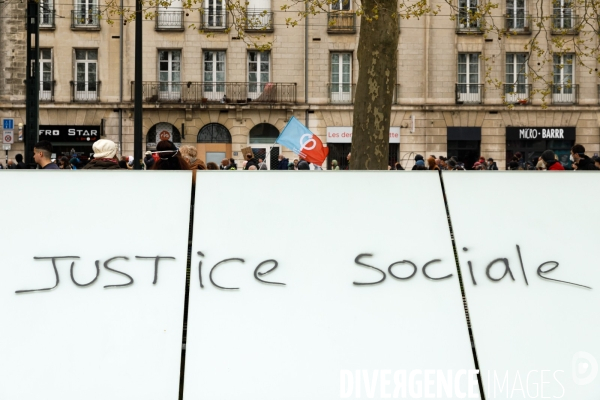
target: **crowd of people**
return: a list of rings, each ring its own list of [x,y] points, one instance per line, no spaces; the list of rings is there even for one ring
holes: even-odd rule
[[[158,143],[154,152],[146,151],[140,167],[147,170],[190,170],[194,171],[201,170],[269,170],[264,159],[258,158],[251,151],[245,154],[245,159],[240,167],[233,158],[224,158],[218,166],[215,162],[206,162],[197,158],[197,151],[194,146],[184,145],[178,148],[172,142],[164,140]],[[112,140],[102,139],[93,144],[93,156],[88,159],[73,154],[69,157],[64,156],[51,160],[53,150],[51,142],[41,141],[34,146],[34,160],[39,169],[115,169],[134,169],[134,160],[132,156],[117,157],[117,146]],[[566,170],[564,166],[552,150],[546,150],[537,158],[526,161],[518,151],[508,163],[508,170]],[[413,170],[466,170],[465,165],[456,158],[431,155],[426,159],[418,153],[414,158]],[[584,145],[576,144],[571,148],[570,167],[575,170],[600,170],[600,157],[591,158],[585,154]],[[278,162],[270,169],[283,170],[298,170],[323,169],[319,166],[311,164],[301,156],[291,162],[282,155],[278,155]],[[481,157],[473,165],[472,170],[499,170],[496,162],[491,158]],[[14,160],[8,160],[7,169],[28,169],[21,154],[17,154]],[[405,170],[399,161],[392,165],[388,166],[388,170]],[[331,170],[341,170],[336,159],[331,162]],[[349,153],[347,157],[348,166],[352,155]]]

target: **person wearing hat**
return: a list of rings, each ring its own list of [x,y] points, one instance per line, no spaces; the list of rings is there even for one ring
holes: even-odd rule
[[[145,165],[145,169],[148,170],[150,170],[154,164],[155,162],[154,158],[151,151],[146,151],[145,154],[143,161]]]
[[[415,160],[415,164],[412,168],[412,170],[415,170],[420,169],[422,168],[417,168],[418,162],[421,161],[422,161],[422,163],[418,165],[426,166],[424,164],[424,159],[422,155],[418,154],[417,154],[414,159]]]
[[[420,160],[416,160],[415,164],[412,169],[413,170],[427,170],[427,167],[426,167],[423,159],[418,159]]]
[[[117,148],[116,145],[113,141],[106,139],[100,139],[94,143],[92,147],[94,151],[94,159],[82,168],[85,170],[94,169],[120,169],[116,155]]]
[[[556,159],[555,153],[551,150],[547,150],[542,153],[541,157],[543,162],[544,162],[547,171],[551,171],[564,170],[564,168],[560,162]]]

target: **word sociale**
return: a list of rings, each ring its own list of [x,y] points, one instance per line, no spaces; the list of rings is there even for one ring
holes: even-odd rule
[[[387,273],[382,269],[366,263],[364,259],[374,255],[369,253],[361,253],[355,257],[354,262],[357,266],[373,269],[382,275],[379,280],[370,282],[352,282],[355,286],[376,285],[384,282],[388,274],[396,280],[409,280],[417,274],[419,267],[413,262],[409,260],[394,261],[387,268]],[[499,282],[508,276],[512,281],[516,280],[507,258],[496,258],[487,264],[485,271],[486,278],[493,282]],[[36,260],[50,260],[55,276],[55,285],[47,288],[16,290],[16,294],[36,292],[49,291],[58,287],[60,280],[57,264],[57,260],[79,260],[80,256],[51,256],[47,257],[32,257]],[[285,286],[285,283],[269,281],[260,278],[274,271],[279,267],[279,262],[273,259],[268,259],[261,262],[254,268],[253,275],[256,280],[264,284]],[[536,271],[537,276],[544,280],[562,283],[588,289],[593,288],[579,284],[551,278],[546,275],[558,268],[560,262],[554,261],[546,261],[539,265]],[[120,288],[133,285],[134,281],[132,276],[109,265],[116,260],[123,260],[128,261],[130,257],[122,256],[108,258],[103,264],[104,269],[128,278],[128,282],[120,284],[105,285],[104,288]],[[226,258],[214,264],[210,270],[208,276],[211,283],[214,287],[224,290],[240,290],[236,287],[226,287],[214,281],[213,274],[216,269],[232,262],[245,263],[244,258]],[[444,280],[453,277],[452,273],[441,276],[433,276],[429,270],[433,264],[440,263],[442,259],[433,259],[423,264],[421,271],[425,278],[434,281]],[[95,260],[96,275],[92,280],[86,283],[79,282],[74,278],[75,261],[71,261],[70,272],[71,281],[78,287],[87,287],[96,282],[100,274],[100,260]],[[157,283],[160,260],[175,260],[175,257],[165,256],[134,256],[139,260],[154,260],[154,277],[153,284]],[[529,285],[520,246],[516,244],[516,249],[523,278],[527,286]],[[399,276],[392,269],[403,264],[413,269],[409,275]],[[467,263],[472,284],[476,287],[477,283],[474,271],[473,263],[470,259]],[[203,263],[202,259],[198,263],[199,287],[204,288],[202,267]],[[500,265],[502,274],[498,277],[491,273],[496,265]],[[271,268],[264,272],[259,271],[270,264]],[[204,257],[204,253],[197,251],[198,256]],[[468,248],[464,247],[462,251],[467,252]]]

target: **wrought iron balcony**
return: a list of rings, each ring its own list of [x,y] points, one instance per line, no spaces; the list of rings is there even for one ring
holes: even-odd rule
[[[515,83],[513,84],[504,84],[503,87],[504,98],[506,103],[515,104],[520,104],[522,105],[529,104],[531,100],[530,97],[532,85],[524,83]]]
[[[455,89],[456,104],[483,104],[483,96],[484,84],[457,83]]]
[[[39,29],[55,29],[55,10],[46,8],[40,3],[39,22]]]
[[[246,12],[245,31],[248,32],[273,32],[273,13],[269,10],[260,10],[256,9],[254,10],[249,10]]]
[[[578,34],[581,27],[580,17],[576,15],[572,9],[555,9],[552,17],[552,34],[567,35],[574,35]]]
[[[209,7],[201,10],[201,30],[211,30],[215,31],[220,30],[224,30],[228,28],[228,13],[225,7]]]
[[[292,104],[296,103],[296,83],[263,83],[241,82],[142,82],[143,102],[152,103],[181,103],[204,104],[232,104],[267,103]],[[132,102],[133,96],[135,82],[131,82]]]
[[[344,83],[328,83],[328,104],[353,104],[355,98],[356,84]],[[396,84],[393,93],[392,104],[399,104],[399,100],[400,84]]]
[[[71,89],[71,97],[73,102],[98,102],[100,99],[100,91],[101,81],[70,81]]]
[[[551,101],[553,105],[573,105],[578,104],[578,84],[551,84],[551,94],[552,96]]]
[[[356,33],[356,13],[352,11],[331,11],[327,13],[327,33]]]
[[[42,81],[41,83],[40,81],[39,94],[39,101],[42,102],[53,102],[54,100],[54,89],[55,81]]]
[[[182,31],[185,29],[183,21],[184,21],[184,11],[175,11],[163,10],[159,9],[156,15],[155,22],[155,30],[160,31]]]
[[[98,30],[100,30],[100,12],[98,7],[82,7],[71,11],[71,29]]]
[[[508,33],[515,34],[522,34],[526,35],[531,34],[531,15],[525,14],[519,15],[517,12],[516,16],[514,13],[505,16],[505,28]]]
[[[467,34],[479,34],[483,33],[481,26],[481,18],[478,18],[470,12],[460,10],[458,15],[456,19],[456,33]]]

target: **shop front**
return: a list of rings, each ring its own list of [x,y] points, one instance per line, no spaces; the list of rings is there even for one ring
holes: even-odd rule
[[[205,161],[206,163],[213,162],[219,165],[224,158],[232,158],[232,138],[228,129],[223,125],[216,123],[209,123],[200,129],[197,136],[197,158]]]
[[[576,127],[506,127],[506,159],[507,167],[517,152],[521,153],[524,162],[530,162],[535,166],[538,159],[545,150],[552,150],[565,169],[571,169],[571,163],[569,158],[571,147],[575,144],[576,132]]]
[[[477,162],[480,156],[481,142],[481,127],[447,127],[447,158],[455,157],[460,163],[464,163],[464,169],[472,169],[475,162]]]
[[[59,159],[64,156],[70,159],[77,155],[82,164],[86,163],[93,152],[92,147],[93,143],[100,139],[102,129],[102,125],[39,125],[39,141],[45,140],[50,142],[53,147],[52,159]]]
[[[352,127],[335,127],[327,127],[327,146],[329,149],[329,153],[327,161],[327,169],[331,169],[331,162],[336,159],[341,170],[348,168],[347,154],[351,152],[352,138]],[[389,140],[389,148],[388,165],[393,167],[399,159],[400,127],[390,127]]]

